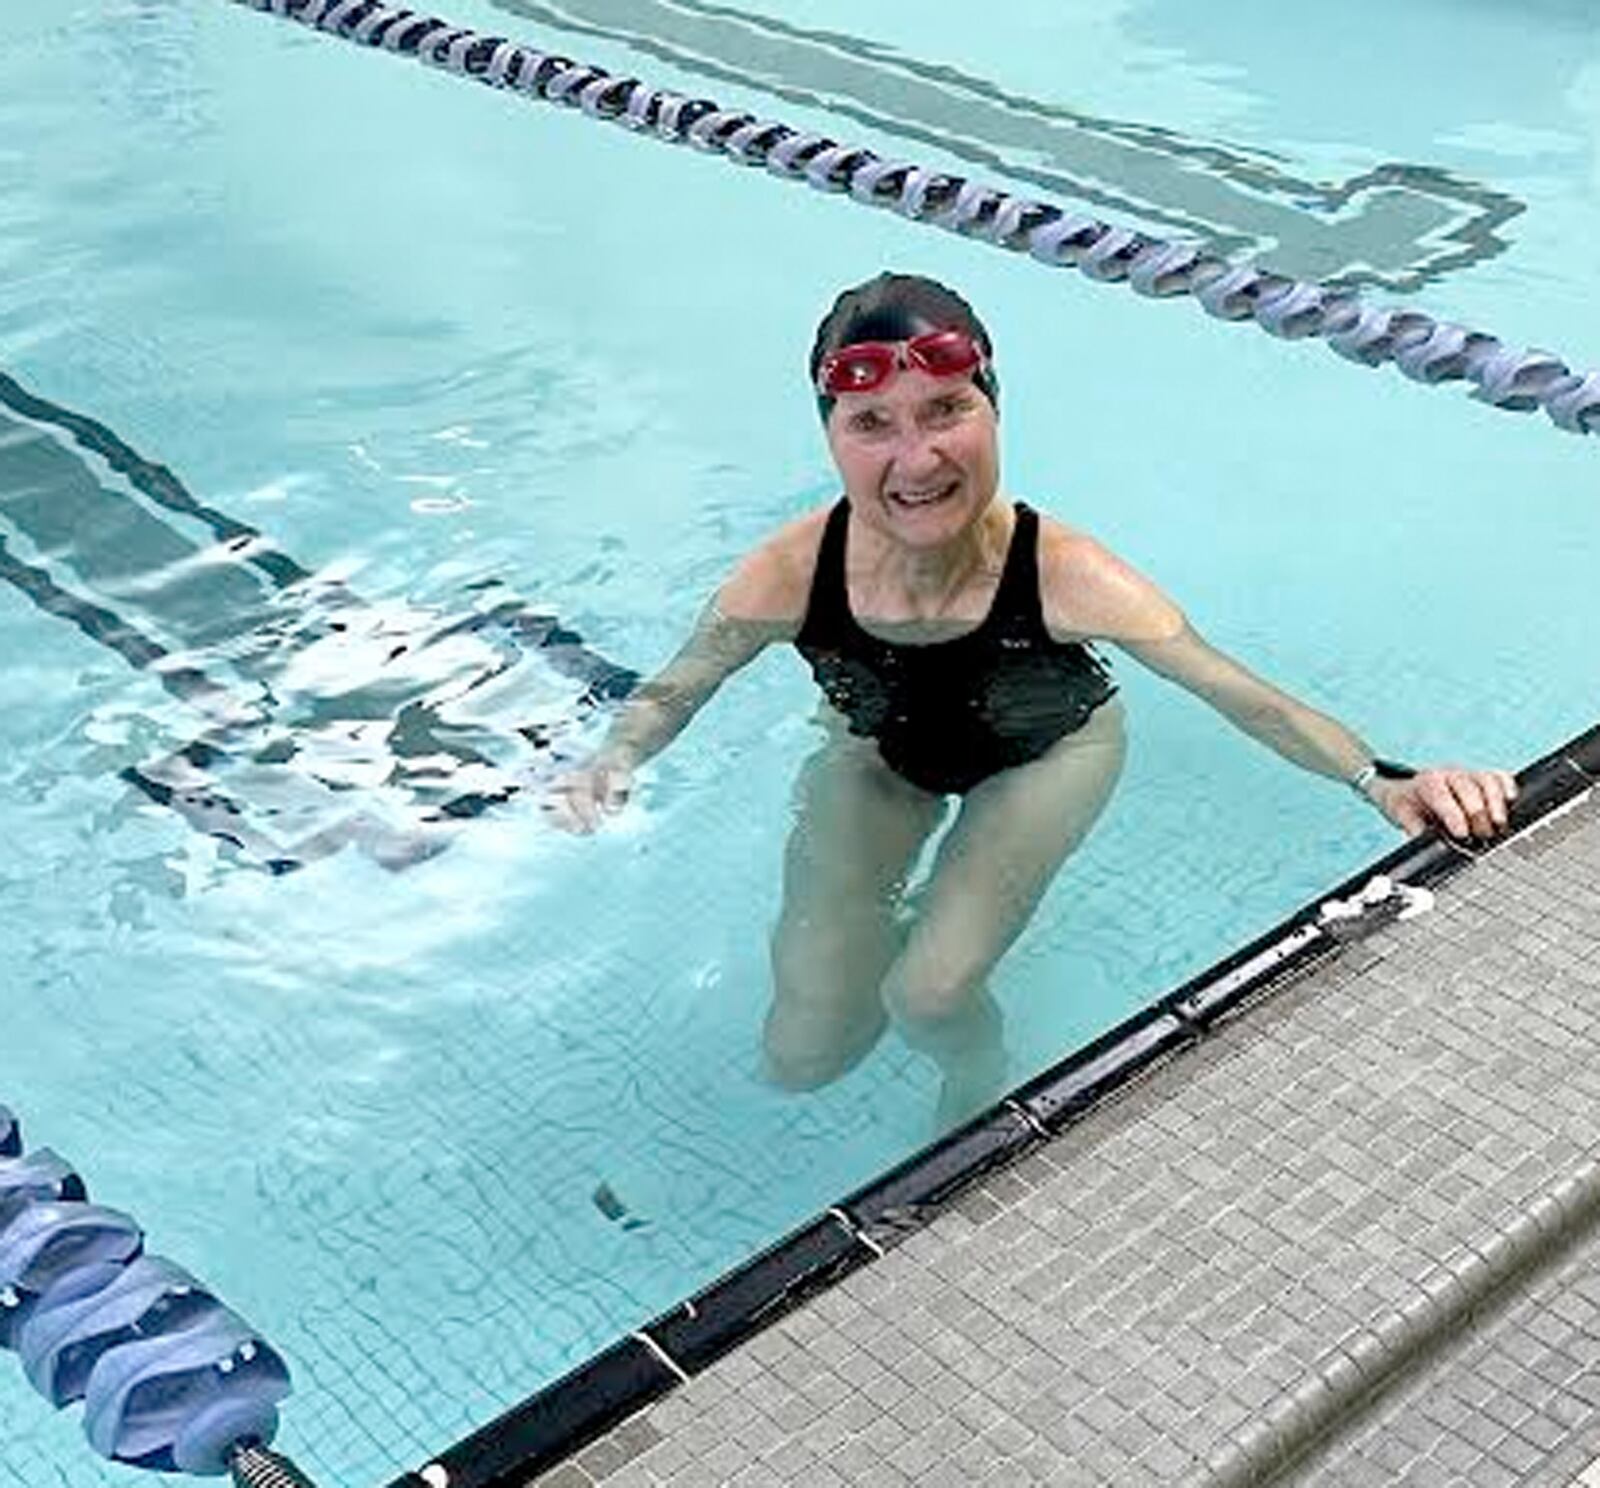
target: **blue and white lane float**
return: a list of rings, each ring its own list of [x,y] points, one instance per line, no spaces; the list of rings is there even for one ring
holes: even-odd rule
[[[1371,367],[1390,360],[1411,380],[1429,384],[1460,380],[1473,384],[1473,398],[1505,411],[1526,412],[1540,407],[1561,430],[1581,434],[1600,432],[1600,372],[1576,372],[1550,352],[1509,345],[1493,335],[1434,318],[1416,309],[1370,305],[1349,289],[1281,275],[1257,263],[1228,261],[1191,242],[1171,241],[906,161],[886,160],[870,150],[665,89],[380,0],[233,0],[247,8],[273,14],[362,45],[398,54],[482,84],[580,110],[588,116],[728,159],[1029,256],[1050,267],[1075,267],[1095,281],[1124,283],[1154,299],[1191,294],[1209,314],[1224,320],[1250,320],[1279,339],[1318,338],[1348,360]]]
[[[231,1475],[241,1488],[310,1488],[310,1479],[269,1447],[278,1429],[278,1406],[291,1392],[290,1372],[281,1356],[255,1329],[216,1299],[205,1286],[173,1262],[145,1253],[143,1231],[131,1216],[91,1201],[80,1174],[47,1147],[25,1154],[19,1123],[8,1109],[0,1105],[0,1346],[14,1350],[32,1387],[57,1410],[81,1401],[87,1440],[100,1456],[140,1468],[200,1476]]]

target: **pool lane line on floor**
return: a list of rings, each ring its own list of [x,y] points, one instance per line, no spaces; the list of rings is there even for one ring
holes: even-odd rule
[[[273,724],[272,673],[251,676],[249,661],[216,656],[216,643],[271,641],[269,661],[368,615],[369,604],[348,588],[328,584],[272,545],[261,532],[198,500],[170,468],[145,457],[99,420],[42,397],[0,371],[0,578],[45,613],[65,621],[206,717],[210,726],[166,755],[122,768],[120,777],[203,835],[226,841],[251,865],[281,875],[357,840],[389,867],[403,868],[420,859],[404,836],[331,795],[325,805],[347,817],[289,842],[276,828],[273,808],[263,808],[217,773],[242,760],[261,771],[263,754],[293,748],[295,733]],[[535,653],[552,672],[582,684],[567,718],[517,728],[534,761],[552,768],[558,735],[629,694],[638,675],[602,656],[552,614],[535,612],[506,591],[507,597],[458,615],[439,612],[417,649],[476,632],[490,651],[511,650],[517,659],[494,663],[504,669]],[[431,797],[413,802],[424,823],[459,823],[525,793],[534,778],[480,772],[455,790],[430,780]],[[211,587],[202,595],[177,593],[189,616],[153,608],[138,622],[111,602],[129,578],[149,579],[163,566],[203,573]],[[467,771],[484,762],[452,750],[427,699],[397,708],[388,741],[396,776],[404,781],[404,755],[452,753]],[[167,513],[195,522],[222,547],[222,562],[200,562],[211,554],[172,523]],[[13,549],[8,532],[55,566],[69,570],[78,593],[41,562],[29,562]],[[204,613],[201,636],[193,633],[194,613]]]
[[[1465,380],[1475,384],[1472,398],[1510,412],[1543,409],[1557,428],[1574,433],[1600,432],[1600,372],[1579,373],[1548,351],[1512,348],[1494,335],[1436,319],[1422,310],[1366,304],[1350,289],[1285,276],[1253,262],[1230,262],[1188,242],[1170,241],[909,162],[884,160],[874,152],[666,89],[376,0],[231,0],[246,8],[278,16],[349,41],[409,57],[468,80],[581,110],[585,115],[713,154],[1005,249],[1025,253],[1050,267],[1073,267],[1100,282],[1123,282],[1150,298],[1192,295],[1211,316],[1230,321],[1250,320],[1282,340],[1320,338],[1345,359],[1371,367],[1390,360],[1413,381],[1428,384]]]
[[[1327,917],[1330,902],[1353,900],[1380,878],[1399,888],[1427,891],[1566,811],[1600,785],[1600,722],[1518,772],[1519,793],[1506,834],[1477,849],[1432,834],[1407,841],[1244,946],[1028,1082],[987,1112],[925,1149],[631,1335],[617,1342],[421,1467],[394,1480],[388,1488],[521,1488],[731,1351],[820,1290],[880,1257],[983,1177],[1030,1154],[1156,1066],[1200,1045],[1211,1031],[1309,973],[1359,949],[1360,938],[1393,919],[1399,895],[1384,896],[1361,922]],[[1586,1202],[1561,1197],[1562,1213],[1587,1214]],[[1502,1266],[1491,1279],[1474,1277],[1491,1291],[1503,1283]],[[1515,1264],[1531,1263],[1533,1249],[1524,1246]]]
[[[33,421],[48,424],[68,435],[79,447],[95,455],[156,506],[198,521],[241,562],[258,569],[280,588],[312,577],[311,572],[271,546],[261,532],[198,500],[166,465],[147,459],[99,420],[34,394],[11,376],[0,370],[0,405]]]
[[[1505,252],[1510,244],[1496,231],[1526,210],[1524,201],[1436,166],[1390,161],[1332,183],[1297,175],[1280,156],[1186,136],[1175,129],[1103,116],[1006,91],[993,81],[947,62],[928,62],[882,42],[700,0],[492,0],[493,8],[569,35],[612,42],[676,69],[835,116],[1021,184],[1136,219],[1154,230],[1206,241],[1219,255],[1271,253],[1280,264],[1322,264],[1321,281],[1408,293]]]

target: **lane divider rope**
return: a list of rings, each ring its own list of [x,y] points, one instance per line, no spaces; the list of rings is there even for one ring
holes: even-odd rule
[[[1579,434],[1600,432],[1600,372],[1575,372],[1551,352],[1510,346],[1498,338],[1412,309],[1365,304],[1352,289],[1284,276],[1252,262],[1229,262],[1190,242],[1172,241],[901,160],[682,94],[379,0],[232,0],[357,43],[402,55],[480,83],[581,110],[592,117],[700,150],[1021,253],[1052,267],[1074,267],[1095,281],[1125,283],[1148,298],[1192,295],[1209,314],[1227,321],[1249,320],[1283,340],[1319,338],[1344,358],[1371,367],[1390,360],[1410,379],[1429,384],[1463,380],[1473,384],[1472,398],[1515,413],[1542,408],[1558,429]]]
[[[311,1488],[310,1481],[288,1459],[268,1450],[279,1425],[278,1407],[292,1392],[286,1361],[258,1332],[179,1265],[146,1252],[144,1232],[130,1215],[91,1201],[86,1185],[74,1167],[48,1148],[25,1151],[20,1124],[10,1110],[0,1105],[0,1347],[14,1350],[32,1387],[58,1410],[80,1401],[90,1447],[110,1460],[164,1473],[216,1476],[230,1474],[243,1488]]]

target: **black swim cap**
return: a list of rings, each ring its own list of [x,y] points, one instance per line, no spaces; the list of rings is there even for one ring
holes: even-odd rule
[[[973,382],[998,411],[998,381],[992,367],[993,347],[986,329],[968,302],[953,290],[926,276],[885,272],[841,293],[818,326],[809,358],[809,375],[814,389],[823,358],[842,347],[865,341],[903,341],[926,331],[956,328],[970,334],[988,359],[986,365],[973,373]],[[836,399],[820,392],[817,397],[820,416],[826,421]]]

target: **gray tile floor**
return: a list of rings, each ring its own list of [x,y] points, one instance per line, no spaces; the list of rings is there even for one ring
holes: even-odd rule
[[[877,1262],[822,1295],[539,1481],[541,1488],[832,1485],[1244,1485],[1600,1485],[1600,1288],[1600,875],[1600,792],[1481,860],[1442,889],[1432,913],[1385,930],[1259,1004],[1008,1170],[990,1177]]]

